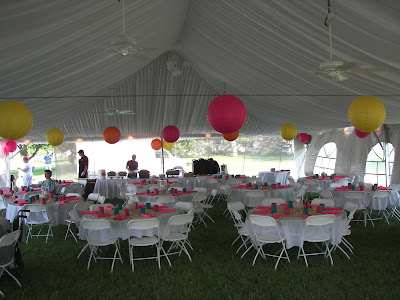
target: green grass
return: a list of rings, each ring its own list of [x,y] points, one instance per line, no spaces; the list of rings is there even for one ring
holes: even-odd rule
[[[132,272],[129,265],[127,241],[121,241],[121,251],[124,264],[117,262],[113,273],[110,272],[111,261],[102,261],[92,264],[88,272],[86,268],[89,252],[84,253],[80,259],[76,261],[76,256],[84,245],[83,240],[76,244],[71,237],[64,241],[66,226],[59,226],[54,229],[55,238],[46,244],[43,239],[32,239],[28,244],[20,246],[25,267],[18,275],[24,287],[20,288],[6,274],[0,279],[0,287],[8,299],[196,299],[359,299],[395,299],[399,297],[400,289],[397,276],[400,268],[398,238],[400,234],[400,223],[393,220],[390,225],[378,223],[375,228],[370,227],[365,228],[359,222],[352,225],[352,234],[348,239],[355,247],[355,257],[350,261],[338,250],[333,255],[334,267],[321,256],[309,258],[309,268],[306,267],[303,260],[296,261],[297,248],[290,249],[291,264],[283,260],[274,272],[275,259],[269,258],[265,260],[259,257],[254,268],[252,262],[255,253],[252,249],[242,261],[235,253],[237,247],[231,247],[231,242],[236,238],[237,234],[231,221],[221,216],[226,204],[219,202],[211,213],[217,224],[209,223],[208,230],[199,225],[189,236],[195,251],[191,253],[193,261],[191,264],[186,256],[172,257],[172,268],[163,258],[160,271],[155,261],[140,261],[135,263],[135,273]],[[149,250],[141,249],[140,253],[148,253]],[[111,249],[104,251],[111,255]]]

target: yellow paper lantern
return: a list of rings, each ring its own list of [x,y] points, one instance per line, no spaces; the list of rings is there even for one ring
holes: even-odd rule
[[[297,129],[293,124],[287,123],[281,127],[281,134],[282,138],[289,141],[294,139],[297,135]]]
[[[17,140],[22,138],[27,135],[30,131],[33,125],[33,119],[32,115],[30,111],[25,105],[20,103],[16,101],[11,100],[0,103],[0,136],[7,140]]]
[[[46,139],[49,145],[56,146],[61,145],[64,140],[64,135],[62,131],[60,129],[56,128],[51,128],[46,134]]]
[[[373,96],[362,96],[355,99],[350,106],[348,112],[348,118],[352,125],[357,129],[363,132],[370,132],[375,130],[383,124],[385,120],[386,116],[386,110],[384,104],[377,98]]]
[[[170,142],[163,141],[163,148],[166,150],[170,151],[173,147],[173,143],[168,143]]]

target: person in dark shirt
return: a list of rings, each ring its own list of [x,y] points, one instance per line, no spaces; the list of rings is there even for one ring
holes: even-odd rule
[[[127,161],[126,166],[127,171],[128,169],[128,178],[135,178],[137,177],[138,169],[138,162],[136,160],[136,155],[132,155],[132,160]]]
[[[79,160],[79,165],[78,178],[87,178],[88,176],[88,157],[84,155],[84,151],[83,150],[79,150],[78,153],[81,158]]]

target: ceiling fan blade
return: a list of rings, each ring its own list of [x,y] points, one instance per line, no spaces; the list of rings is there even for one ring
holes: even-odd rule
[[[338,73],[335,78],[336,79],[339,81],[344,81],[349,79],[349,78],[339,73]]]
[[[372,67],[368,68],[354,68],[346,70],[345,72],[352,73],[357,73],[374,72],[383,72],[387,70],[387,67]]]
[[[123,111],[118,111],[119,114],[136,114],[136,113],[129,110],[121,110]]]

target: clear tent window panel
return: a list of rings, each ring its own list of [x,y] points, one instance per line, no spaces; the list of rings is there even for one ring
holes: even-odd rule
[[[386,186],[390,184],[391,177],[394,160],[395,153],[395,149],[392,144],[388,143],[386,144],[384,143],[380,144],[378,143],[371,149],[367,157],[366,164],[364,181],[368,183],[377,183],[380,185]]]
[[[336,162],[337,148],[335,143],[331,142],[326,144],[322,146],[317,156],[313,171],[316,175],[317,174],[324,172],[329,173],[333,173],[335,169]]]

